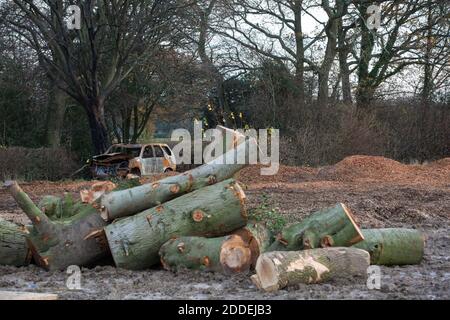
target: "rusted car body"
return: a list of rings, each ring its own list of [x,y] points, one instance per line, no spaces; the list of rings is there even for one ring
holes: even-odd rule
[[[146,176],[158,173],[162,173],[170,171],[176,171],[176,160],[169,146],[165,144],[115,144],[109,148],[105,154],[93,157],[90,163],[91,175],[96,178],[121,177],[127,177],[129,174],[139,176]]]

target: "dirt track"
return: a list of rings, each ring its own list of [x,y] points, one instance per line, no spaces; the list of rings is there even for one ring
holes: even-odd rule
[[[0,290],[14,290],[57,293],[64,299],[274,299],[450,299],[450,158],[424,166],[406,166],[384,158],[368,157],[351,157],[334,166],[319,169],[282,167],[278,176],[262,178],[258,176],[258,168],[247,169],[238,176],[246,186],[250,207],[257,207],[263,194],[269,197],[272,206],[278,208],[288,221],[297,221],[314,211],[341,202],[348,204],[354,212],[362,227],[408,227],[423,230],[427,237],[425,260],[418,266],[382,268],[382,288],[378,291],[367,290],[365,279],[344,280],[319,285],[301,286],[273,294],[263,294],[257,291],[247,276],[226,277],[218,274],[185,271],[175,274],[157,269],[140,272],[119,270],[109,266],[82,270],[82,291],[70,291],[64,286],[68,275],[63,272],[48,273],[33,266],[25,268],[0,267]],[[64,191],[76,193],[90,184],[85,182],[49,183],[33,183],[24,185],[24,189],[37,201],[45,194],[61,195]],[[6,192],[0,189],[0,217],[25,224],[26,219]]]

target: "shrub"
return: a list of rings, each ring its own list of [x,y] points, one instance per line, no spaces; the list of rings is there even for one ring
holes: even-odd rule
[[[35,149],[19,147],[12,147],[8,148],[0,148],[0,180],[18,179],[21,180],[47,180],[54,181],[68,178],[79,167],[72,154],[61,148],[43,148]]]

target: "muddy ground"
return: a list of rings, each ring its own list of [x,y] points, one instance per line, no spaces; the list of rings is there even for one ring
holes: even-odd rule
[[[10,290],[57,293],[63,299],[265,299],[450,299],[450,159],[422,166],[405,166],[387,159],[370,157],[353,157],[331,167],[316,169],[312,168],[282,167],[278,176],[262,178],[258,176],[258,168],[247,169],[238,175],[246,187],[249,208],[259,207],[263,197],[268,199],[271,208],[275,208],[290,222],[297,221],[317,210],[341,202],[346,203],[353,211],[362,227],[407,227],[422,230],[427,237],[425,257],[420,266],[382,267],[382,290],[368,290],[365,279],[338,280],[318,285],[303,285],[271,294],[260,293],[246,275],[229,277],[218,274],[184,271],[176,274],[157,269],[139,272],[116,269],[112,265],[82,270],[82,289],[77,291],[68,290],[66,286],[68,275],[64,272],[49,273],[34,266],[24,268],[0,267],[0,290]],[[80,190],[89,186],[92,182],[66,182],[62,183],[34,182],[22,185],[36,202],[45,194],[60,195],[65,192],[77,194]],[[27,223],[26,219],[5,190],[0,189],[0,217],[17,222]]]

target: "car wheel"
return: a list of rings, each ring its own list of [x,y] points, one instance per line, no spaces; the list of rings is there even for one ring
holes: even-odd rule
[[[169,168],[165,169],[164,173],[173,172],[173,169]]]

